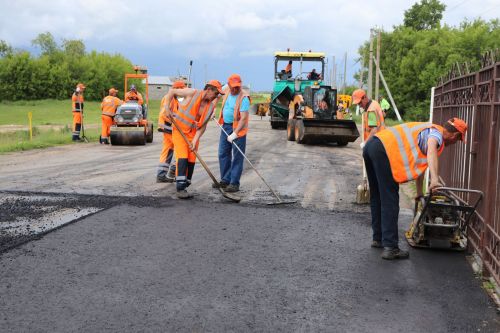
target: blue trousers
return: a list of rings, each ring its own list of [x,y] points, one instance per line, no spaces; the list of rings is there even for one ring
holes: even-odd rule
[[[221,178],[222,182],[227,184],[240,185],[240,179],[243,169],[244,156],[227,140],[227,135],[221,130],[218,154]],[[246,144],[246,134],[245,136],[238,138],[233,141],[241,150],[243,152],[245,152]],[[229,136],[233,133],[233,125],[224,123],[223,128]]]
[[[373,137],[366,144],[363,150],[363,156],[365,163],[370,189],[370,200],[372,220],[373,240],[381,241],[384,247],[398,247],[398,226],[399,204],[399,185],[393,178],[389,161],[384,147],[381,141],[377,137]]]

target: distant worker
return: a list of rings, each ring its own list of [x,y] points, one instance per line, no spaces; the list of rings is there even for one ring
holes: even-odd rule
[[[143,104],[143,98],[140,92],[138,92],[135,85],[133,83],[130,88],[129,92],[126,93],[124,99],[125,102],[132,101],[137,101],[138,104],[142,106]]]
[[[248,128],[250,101],[249,94],[243,91],[241,77],[237,74],[232,74],[228,79],[228,88],[223,92],[225,93],[222,104],[222,108],[218,120],[219,124],[224,128],[220,135],[218,155],[219,161],[221,179],[219,183],[222,188],[227,192],[239,192],[240,180],[243,168],[244,157],[233,144],[238,146],[243,153],[245,153]],[[214,188],[218,185],[213,184]]]
[[[167,106],[165,115],[169,118],[173,116],[176,123],[183,132],[190,142],[186,143],[176,126],[172,126],[172,138],[174,146],[174,152],[176,160],[176,179],[177,197],[181,199],[188,199],[194,196],[185,189],[191,184],[196,158],[193,150],[198,149],[199,141],[205,130],[207,123],[215,109],[218,95],[223,94],[221,83],[216,80],[211,80],[205,86],[204,90],[198,90],[190,88],[176,89],[171,89],[166,96],[165,105]],[[182,97],[186,99],[182,104],[178,104],[178,111],[171,110],[170,106],[172,99],[178,97]]]
[[[72,141],[81,141],[80,134],[81,129],[82,125],[82,116],[84,105],[84,91],[86,87],[82,83],[78,83],[74,92],[72,96],[72,111],[73,115],[72,132]]]
[[[390,108],[390,105],[388,101],[381,95],[379,99],[380,106],[383,112],[384,116],[385,118]]]
[[[110,127],[114,124],[114,118],[117,108],[124,102],[116,96],[119,91],[112,87],[109,91],[109,95],[104,98],[101,104],[102,115],[101,116],[102,122],[102,126],[100,140],[100,144],[109,144]]]
[[[465,142],[467,127],[466,123],[458,118],[452,118],[441,126],[429,123],[411,122],[387,128],[375,134],[373,138],[369,140],[363,150],[363,156],[366,167],[370,190],[370,199],[373,236],[372,247],[383,248],[382,259],[404,259],[409,257],[409,253],[398,248],[399,184],[416,179],[417,201],[423,196],[423,180],[425,171],[429,166],[430,174],[430,180],[429,191],[440,186],[438,167],[438,157],[445,147],[453,144],[460,140]]]
[[[321,75],[315,71],[317,70],[313,68],[311,72],[307,75],[308,80],[319,80],[321,77]]]
[[[167,94],[162,99],[160,105],[160,111],[158,121],[158,131],[163,133],[163,145],[159,160],[159,163],[157,171],[157,182],[162,183],[162,182],[171,183],[175,182],[175,163],[171,163],[174,153],[174,145],[172,139],[172,125],[166,114],[166,106]],[[178,111],[179,98],[172,98],[170,105],[170,110],[175,113]],[[173,89],[182,89],[187,87],[183,81],[175,81],[172,86]]]
[[[384,115],[380,106],[377,101],[369,99],[363,89],[358,89],[353,92],[352,96],[352,100],[353,104],[359,105],[364,111],[362,115],[363,117],[363,134],[364,142],[360,143],[361,148],[378,132],[385,128],[385,120]]]

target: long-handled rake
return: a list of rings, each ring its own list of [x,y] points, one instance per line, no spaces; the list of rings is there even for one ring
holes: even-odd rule
[[[297,202],[297,200],[294,200],[284,201],[278,194],[267,182],[252,163],[242,151],[234,141],[232,143],[242,155],[256,173],[276,198],[279,202],[266,203],[269,205],[292,204]],[[215,118],[212,118],[214,121],[220,128],[224,133],[227,136],[229,136],[227,132],[224,129],[217,121]]]
[[[219,190],[224,197],[234,202],[241,202],[241,197],[226,192],[221,188],[220,184],[210,170],[207,165],[196,150],[194,148],[192,151],[196,156],[199,161],[202,165],[205,170]],[[170,119],[172,123],[179,132],[183,138],[186,143],[191,147],[192,146],[190,141],[189,140],[185,135],[176,122],[173,118],[174,117],[170,117]]]

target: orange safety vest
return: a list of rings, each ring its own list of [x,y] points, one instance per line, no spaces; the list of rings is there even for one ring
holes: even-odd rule
[[[234,109],[233,126],[233,131],[238,127],[238,124],[241,118],[240,107],[244,97],[250,98],[249,94],[240,89],[240,91],[237,97]],[[228,87],[224,92],[225,94],[223,99],[221,111],[219,115],[218,122],[222,125],[224,124],[223,113],[224,107],[227,100],[230,94],[230,90]],[[248,131],[248,125],[249,117],[247,117],[245,124],[238,134],[238,137],[242,137],[246,135]]]
[[[118,107],[118,106],[122,104],[122,101],[118,98],[114,96],[108,95],[103,100],[101,104],[102,115],[111,116],[109,117],[114,117],[115,114]]]
[[[380,132],[375,134],[381,141],[384,147],[389,160],[394,180],[398,183],[404,183],[418,178],[426,169],[428,165],[427,156],[423,154],[418,145],[418,135],[424,130],[430,128],[435,128],[443,134],[443,127],[431,123],[411,122],[392,127],[388,127]],[[438,152],[438,157],[444,149],[444,141]]]
[[[125,102],[133,100],[137,101],[139,105],[141,105],[143,104],[143,100],[142,95],[138,92],[137,92],[130,91],[125,94],[125,99],[124,97]]]
[[[364,126],[363,130],[364,140],[366,141],[370,133],[372,128],[368,125],[368,112],[372,112],[376,115],[377,125],[377,132],[381,131],[381,130],[385,129],[385,122],[383,113],[379,104],[377,101],[371,100],[369,106],[368,104],[367,110],[363,113],[364,121]]]
[[[291,64],[287,64],[287,66],[286,66],[284,71],[286,72],[284,73],[291,73],[292,69],[292,65]]]
[[[215,103],[216,99],[210,103],[207,104],[203,110],[200,110],[201,103],[203,98],[203,91],[195,90],[195,93],[192,97],[189,103],[185,104],[179,103],[177,107],[177,112],[174,112],[173,115],[178,125],[183,132],[187,134],[194,134],[199,127],[209,118],[215,107]]]
[[[81,112],[83,109],[84,99],[83,94],[80,93],[80,94],[73,93],[72,98],[72,112]]]

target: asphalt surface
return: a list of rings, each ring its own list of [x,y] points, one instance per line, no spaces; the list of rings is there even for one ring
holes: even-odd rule
[[[359,149],[356,145],[340,148],[333,146],[310,147],[284,141],[284,132],[267,130],[268,125],[253,117],[251,127],[254,137],[249,145],[250,158],[268,180],[284,196],[299,199],[295,206],[265,206],[272,198],[248,167],[242,179],[243,199],[241,204],[227,203],[211,185],[198,165],[192,187],[198,196],[187,202],[173,199],[172,185],[154,183],[154,173],[159,143],[144,147],[108,147],[92,144],[63,147],[0,156],[0,229],[12,235],[12,228],[1,228],[19,221],[37,221],[49,214],[62,214],[71,208],[81,211],[95,207],[98,211],[83,215],[53,231],[34,235],[24,232],[23,245],[5,247],[0,257],[0,332],[7,332],[322,332],[499,332],[500,328],[495,308],[467,263],[464,253],[410,249],[410,260],[390,262],[380,259],[381,250],[370,248],[370,217],[367,207],[353,204],[355,187],[359,181]],[[217,132],[212,128],[203,139],[206,158],[216,171]],[[411,213],[403,208],[400,218],[400,236],[411,220]]]

